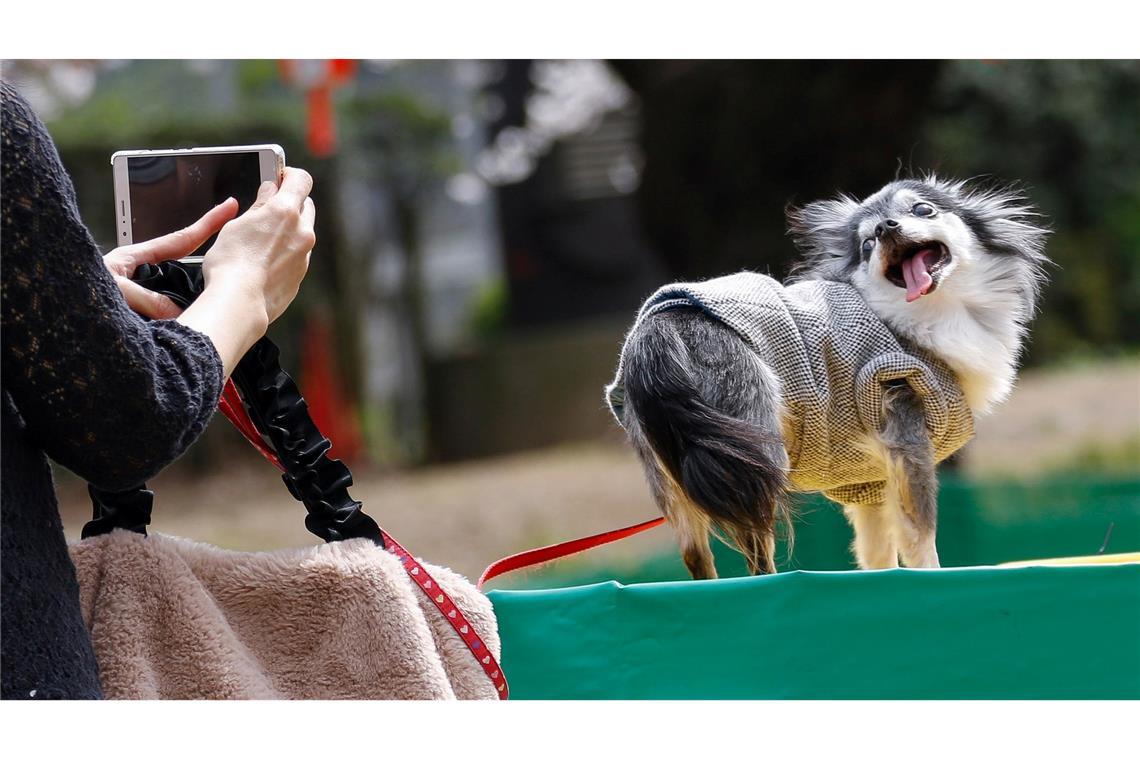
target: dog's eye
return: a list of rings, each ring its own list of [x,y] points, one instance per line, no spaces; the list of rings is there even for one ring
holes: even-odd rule
[[[934,207],[926,203],[917,203],[912,208],[912,214],[919,217],[931,217],[936,213]]]
[[[865,261],[869,257],[874,248],[875,243],[873,238],[869,238],[864,240],[861,246],[861,253]]]

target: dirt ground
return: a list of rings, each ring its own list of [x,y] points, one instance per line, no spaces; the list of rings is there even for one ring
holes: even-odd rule
[[[403,472],[375,473],[356,468],[352,493],[385,528],[413,552],[473,577],[492,561],[507,554],[636,522],[656,515],[634,455],[615,436],[610,439],[532,451],[510,456]],[[963,455],[963,473],[981,477],[1012,475],[1030,477],[1063,465],[1074,451],[1092,446],[1109,450],[1134,445],[1140,434],[1140,361],[1134,360],[1025,373],[1011,399],[993,415],[978,421],[976,439]],[[239,550],[265,550],[318,542],[303,527],[304,508],[288,495],[275,470],[251,454],[215,476],[189,477],[175,465],[149,484],[158,494],[152,529]],[[84,487],[73,479],[60,478],[61,509],[69,538],[77,538],[90,509]],[[611,560],[653,553],[672,541],[664,529],[601,550]]]
[[[1118,460],[1120,451],[1135,452],[1140,438],[1140,361],[1131,359],[1024,373],[1010,399],[992,414],[977,421],[975,439],[963,453],[963,467],[968,474],[980,476],[1008,474],[1030,476],[1068,465],[1076,454],[1098,451]],[[1140,472],[1140,461],[1131,461],[1131,469]]]

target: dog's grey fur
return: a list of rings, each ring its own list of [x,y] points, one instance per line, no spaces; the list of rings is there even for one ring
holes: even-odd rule
[[[1044,280],[1046,230],[1018,190],[1008,187],[972,185],[929,177],[894,181],[861,202],[846,196],[788,210],[790,233],[804,257],[793,278],[841,281],[853,285],[892,332],[934,353],[952,368],[974,413],[984,413],[1010,391],[1026,328]],[[627,339],[622,373],[626,396],[623,424],[644,466],[655,500],[678,534],[682,556],[694,579],[717,577],[707,537],[717,527],[744,553],[751,573],[775,572],[775,531],[780,522],[791,528],[783,411],[778,379],[737,332],[695,308],[682,307],[660,312],[642,321]],[[843,506],[856,534],[853,550],[860,568],[897,566],[936,567],[937,486],[934,453],[921,403],[905,382],[885,394],[883,429],[867,431],[866,450],[881,463],[888,486],[883,505]],[[915,251],[917,243],[938,243],[943,254],[931,271],[933,286],[909,304],[897,282],[898,265]],[[920,217],[915,210],[920,202],[935,207],[933,215]]]

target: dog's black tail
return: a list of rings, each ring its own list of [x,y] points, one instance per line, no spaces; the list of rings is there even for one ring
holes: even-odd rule
[[[626,415],[633,414],[635,425],[626,424],[632,437],[643,436],[670,478],[699,509],[733,541],[745,556],[753,573],[773,570],[772,543],[777,525],[783,524],[790,540],[792,525],[785,495],[787,488],[786,458],[780,433],[778,409],[779,397],[775,381],[756,355],[734,332],[693,309],[671,310],[645,320],[628,340],[623,363]],[[719,365],[714,377],[702,376],[693,370],[694,350]],[[739,380],[728,388],[716,378],[733,377]]]

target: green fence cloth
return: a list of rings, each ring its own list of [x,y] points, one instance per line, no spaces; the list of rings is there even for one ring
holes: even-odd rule
[[[765,577],[624,585],[614,582],[554,591],[491,591],[503,643],[502,664],[515,699],[962,698],[1140,698],[1140,565],[1082,567],[976,568],[931,571],[913,570],[784,573]]]
[[[941,489],[938,546],[944,571],[805,572],[801,570],[849,570],[851,533],[837,507],[818,498],[801,499],[794,557],[774,577],[730,578],[746,572],[741,557],[721,546],[713,546],[722,581],[676,582],[688,577],[675,549],[636,562],[606,563],[604,549],[494,583],[541,590],[492,590],[503,643],[503,664],[514,698],[1140,698],[1140,565],[1007,569],[968,567],[1040,558],[1140,551],[1140,478],[1074,477],[1029,482],[979,483],[948,478]]]

